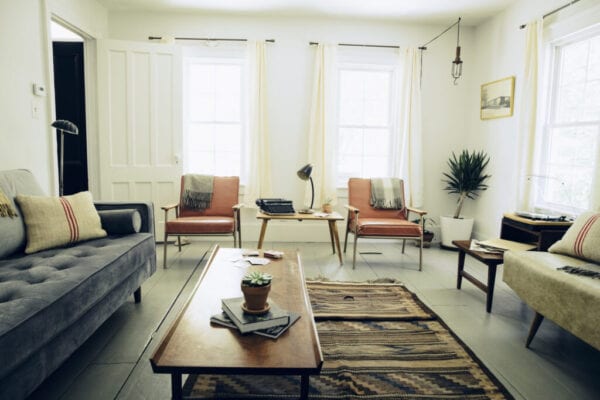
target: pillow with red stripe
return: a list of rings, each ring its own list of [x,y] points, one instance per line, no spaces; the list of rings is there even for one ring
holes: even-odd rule
[[[81,192],[76,194],[60,197],[31,196],[17,195],[15,199],[21,210],[25,223],[27,235],[27,242],[25,253],[29,254],[42,250],[77,242],[106,236],[107,232],[102,229],[99,215],[93,204],[91,192]]]
[[[562,239],[553,244],[548,250],[549,252],[563,254],[590,261],[600,263],[600,213],[586,212],[577,217],[573,224],[565,233]]]

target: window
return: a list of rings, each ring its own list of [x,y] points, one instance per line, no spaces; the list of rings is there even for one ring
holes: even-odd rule
[[[392,66],[377,65],[341,64],[338,70],[339,93],[337,159],[338,164],[337,179],[337,187],[346,187],[349,177],[377,177],[390,176],[392,139],[392,124],[391,112],[394,108],[393,104],[392,87],[395,76],[395,71]]]
[[[245,180],[241,173],[245,158],[243,153],[246,127],[245,119],[244,89],[245,64],[242,58],[221,59],[198,57],[188,57],[185,62],[184,89],[184,172],[217,175],[227,175],[240,176],[242,182]]]
[[[577,214],[593,207],[592,199],[599,194],[594,193],[600,183],[600,28],[585,35],[555,43],[552,48],[549,96],[544,127],[540,174],[537,180],[539,189],[536,198],[536,209],[571,214]]]

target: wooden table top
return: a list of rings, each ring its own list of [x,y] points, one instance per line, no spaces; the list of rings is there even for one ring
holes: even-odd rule
[[[286,252],[281,260],[273,260],[265,266],[237,267],[232,260],[240,258],[243,249],[220,248],[216,246],[189,300],[161,341],[150,360],[154,373],[248,373],[271,374],[319,374],[323,360],[314,320],[305,285],[305,281],[299,255]],[[241,335],[237,330],[210,324],[210,316],[221,312],[221,298],[242,296],[240,285],[242,276],[250,270],[266,271],[273,275],[272,287],[269,298],[283,308],[300,314],[301,318],[276,340],[252,334]]]
[[[291,215],[286,215],[266,214],[258,210],[257,215],[257,219],[264,219],[271,220],[269,219],[288,220],[342,220],[345,218],[343,216],[336,212],[325,214],[317,212],[309,214],[300,213],[296,212],[295,214]]]
[[[552,220],[536,220],[519,216],[514,213],[505,213],[502,217],[525,224],[535,226],[550,226],[548,227],[557,226],[562,226],[567,227],[572,225],[573,221],[566,220],[564,221],[556,220],[550,221]]]

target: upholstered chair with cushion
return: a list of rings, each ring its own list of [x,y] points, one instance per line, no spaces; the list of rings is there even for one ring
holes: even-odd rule
[[[376,208],[371,205],[371,179],[355,178],[350,178],[348,184],[348,211],[347,224],[344,247],[344,253],[346,251],[349,232],[354,235],[353,268],[355,268],[358,238],[379,238],[403,239],[402,254],[405,249],[406,239],[415,240],[419,243],[419,271],[422,267],[423,231],[422,224],[411,222],[408,217],[410,212],[416,213],[421,221],[426,212],[405,205],[403,181],[400,179],[401,206],[397,209],[384,209]]]
[[[177,236],[179,251],[181,251],[181,236],[196,236],[233,235],[234,247],[241,247],[240,209],[242,205],[238,204],[239,192],[239,177],[235,176],[227,177],[221,177],[215,176],[213,180],[212,197],[208,208],[202,210],[185,207],[184,198],[184,179],[182,175],[181,182],[180,199],[178,203],[161,207],[165,212],[164,247],[164,258],[163,267],[166,268],[167,258],[167,242],[168,236]],[[175,208],[175,218],[169,219],[169,212]]]

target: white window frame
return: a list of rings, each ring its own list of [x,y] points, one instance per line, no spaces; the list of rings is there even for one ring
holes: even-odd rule
[[[183,144],[184,148],[183,161],[183,173],[194,172],[189,170],[189,161],[186,157],[189,137],[189,127],[191,123],[196,123],[199,121],[194,121],[190,113],[189,93],[186,89],[189,85],[189,69],[191,65],[239,65],[241,69],[240,108],[240,119],[239,123],[241,127],[240,138],[240,165],[239,170],[240,184],[243,185],[247,182],[247,178],[246,174],[249,154],[248,153],[248,126],[249,120],[248,111],[249,107],[248,102],[248,63],[245,53],[238,52],[234,52],[233,55],[225,54],[225,56],[197,55],[189,55],[184,57],[183,90]],[[213,123],[220,124],[219,120],[206,123]],[[214,174],[219,175],[218,171]],[[225,125],[229,122],[223,122]]]
[[[563,214],[575,216],[586,210],[555,203],[548,202],[543,199],[543,193],[547,187],[556,182],[557,178],[547,173],[548,160],[550,152],[552,130],[556,128],[575,127],[596,127],[596,153],[593,179],[588,208],[592,208],[594,204],[594,199],[600,196],[600,150],[600,114],[596,120],[590,121],[565,122],[559,123],[553,119],[557,114],[557,105],[558,101],[557,94],[560,76],[559,71],[562,47],[600,35],[600,25],[582,32],[553,41],[546,46],[548,53],[545,63],[547,67],[546,81],[547,83],[545,92],[543,96],[544,106],[540,152],[538,168],[539,174],[531,177],[533,185],[540,190],[534,192],[534,211],[552,214]]]
[[[374,129],[389,128],[389,141],[387,169],[384,175],[391,176],[393,164],[392,158],[396,155],[394,149],[397,145],[398,141],[397,134],[397,111],[398,105],[396,88],[398,83],[399,67],[383,60],[381,63],[371,63],[348,61],[338,62],[336,71],[338,81],[340,81],[342,71],[354,71],[375,72],[384,71],[390,73],[390,82],[388,124],[384,126],[366,125],[345,125],[341,123],[341,85],[338,85],[337,102],[336,139],[338,152],[335,158],[339,164],[341,145],[341,129],[346,128],[369,129]],[[336,165],[338,179],[336,183],[337,189],[347,188],[347,181],[342,181],[340,176],[339,165]]]

